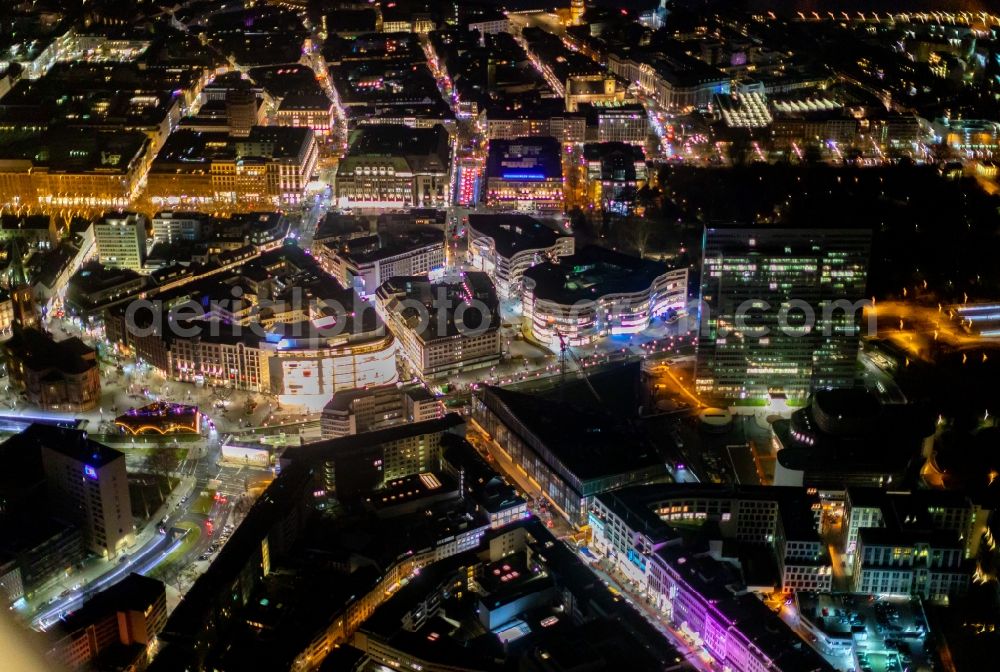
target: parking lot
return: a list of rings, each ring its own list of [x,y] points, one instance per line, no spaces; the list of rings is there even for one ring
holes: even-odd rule
[[[850,655],[855,669],[861,672],[913,672],[933,669],[931,659],[926,648],[927,623],[919,600],[901,597],[881,597],[843,594],[821,595],[802,593],[797,598],[800,617],[807,633],[821,653],[834,654],[840,642],[842,653]],[[832,662],[841,656],[828,656]]]

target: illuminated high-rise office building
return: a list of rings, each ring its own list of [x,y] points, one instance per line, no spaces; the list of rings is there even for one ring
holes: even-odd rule
[[[765,399],[777,393],[800,399],[817,389],[852,386],[856,375],[858,346],[864,320],[862,305],[864,301],[871,240],[871,230],[850,228],[806,229],[766,227],[717,226],[704,231],[700,326],[695,383],[699,393],[716,400]]]

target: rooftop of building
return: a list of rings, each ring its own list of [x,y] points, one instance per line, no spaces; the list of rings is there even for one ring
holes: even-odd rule
[[[446,164],[449,150],[448,145],[448,133],[442,125],[437,124],[430,128],[416,128],[399,124],[374,124],[361,127],[348,152],[348,156],[382,156],[437,157],[442,164]]]
[[[525,503],[514,487],[508,484],[464,438],[453,435],[446,435],[442,442],[444,448],[443,459],[456,470],[462,471],[467,495],[475,499],[487,512],[494,513]]]
[[[418,474],[413,474],[388,481],[380,488],[369,496],[369,501],[377,511],[387,511],[397,507],[402,507],[409,504],[415,504],[428,497],[446,496],[450,493],[454,493],[457,498],[457,488],[454,480],[444,474],[428,472],[423,472]]]
[[[329,246],[338,248],[338,253],[357,264],[376,262],[430,246],[439,246],[443,248],[443,233],[438,229],[427,227],[418,227],[403,231],[385,231],[362,237],[354,237],[336,244],[332,241]]]
[[[645,161],[645,155],[642,147],[627,143],[613,141],[611,142],[589,143],[584,144],[584,158],[589,161],[607,160],[615,157],[619,155],[626,157],[633,162],[640,162]]]
[[[34,423],[25,430],[7,440],[4,444],[5,450],[17,449],[25,451],[38,450],[46,448],[82,463],[98,469],[124,457],[123,453],[89,438],[85,431],[49,425]]]
[[[877,401],[864,392],[831,391],[814,394],[813,404],[794,412],[790,419],[778,420],[772,424],[775,434],[783,448],[777,454],[778,463],[791,470],[833,474],[861,472],[899,474],[919,455],[924,439],[934,433],[933,416],[920,406],[897,404],[879,406]]]
[[[562,158],[560,141],[552,137],[540,136],[510,140],[494,139],[489,141],[486,173],[488,178],[495,178],[511,181],[541,181],[562,178]]]
[[[431,434],[450,432],[464,425],[465,421],[458,414],[450,413],[443,417],[425,421],[400,425],[370,432],[314,442],[289,448],[283,455],[283,459],[306,464],[314,464],[335,458],[339,453],[348,452],[367,447],[379,445],[412,437]]]
[[[421,330],[415,335],[424,343],[441,338],[450,338],[460,334],[476,334],[479,330],[497,330],[500,325],[499,302],[494,286],[487,273],[473,271],[463,273],[460,281],[444,280],[436,283],[425,276],[396,276],[384,282],[377,291],[378,300],[383,301],[387,312],[399,314],[408,327]],[[484,316],[476,301],[485,307],[489,314]],[[414,302],[421,304],[427,310],[423,315]],[[460,315],[462,330],[456,320]],[[459,306],[464,306],[469,309],[458,310]],[[441,296],[447,299],[440,303]]]
[[[659,467],[665,468],[655,449],[644,436],[623,422],[612,417],[564,403],[505,388],[487,386],[478,394],[496,399],[508,408],[526,430],[530,432],[570,471],[582,481],[623,474],[637,470],[655,470]]]
[[[812,403],[817,410],[821,410],[824,414],[841,419],[845,417],[867,420],[873,419],[881,413],[882,407],[876,396],[864,390],[840,388],[836,389],[825,389],[816,391],[813,396]]]
[[[299,63],[284,63],[279,65],[267,65],[250,68],[247,72],[249,79],[273,97],[283,100],[288,97],[306,96],[323,98],[329,104],[329,100],[317,82],[314,69]]]
[[[153,169],[172,171],[181,166],[205,166],[216,160],[298,158],[312,135],[312,130],[304,127],[274,126],[253,126],[248,137],[232,136],[225,132],[207,132],[182,128],[175,131],[168,137],[153,163]]]
[[[599,494],[598,498],[604,505],[629,524],[637,526],[644,532],[664,539],[679,538],[680,534],[670,531],[670,523],[660,518],[652,509],[659,503],[672,500],[687,499],[749,500],[775,502],[778,506],[786,538],[802,541],[818,539],[812,506],[820,500],[814,495],[810,495],[804,488],[772,486],[727,485],[675,483],[642,486],[636,486]]]
[[[442,100],[434,100],[426,102],[414,102],[403,104],[393,104],[389,102],[375,102],[363,105],[353,105],[344,110],[346,116],[350,124],[380,125],[387,123],[395,123],[399,120],[411,120],[429,120],[445,122],[453,121],[455,117],[453,110]]]
[[[547,119],[556,118],[582,118],[582,113],[566,112],[565,104],[562,99],[547,98],[533,99],[527,102],[520,98],[514,98],[513,103],[509,100],[498,101],[488,107],[486,112],[487,120]]]
[[[281,100],[278,108],[278,112],[298,111],[306,111],[329,112],[333,110],[333,104],[327,96],[323,94],[289,94]]]
[[[48,131],[21,134],[16,138],[0,144],[0,161],[27,161],[34,167],[46,167],[51,174],[68,173],[85,173],[120,174],[128,172],[149,147],[150,141],[145,134],[137,131],[121,130],[115,132],[92,129],[57,129]]]
[[[53,222],[49,215],[38,214],[26,215],[18,215],[6,213],[0,216],[0,230],[6,233],[11,233],[21,231],[25,231],[44,232],[53,227]]]
[[[643,259],[601,247],[590,245],[569,256],[537,265],[525,271],[524,277],[534,283],[534,293],[536,298],[567,304],[588,300],[597,300],[606,295],[625,294],[648,291],[656,279],[669,271],[668,265],[658,261]]]
[[[912,546],[918,544],[926,544],[934,548],[965,549],[965,544],[956,531],[948,530],[909,529],[876,527],[858,529],[859,543],[864,546]]]
[[[371,232],[371,227],[367,219],[357,215],[344,214],[337,212],[329,212],[318,224],[313,240],[317,242],[329,239],[366,235]]]
[[[631,116],[637,120],[647,120],[645,109],[640,103],[626,103],[616,102],[614,103],[579,103],[577,109],[579,114],[585,115],[587,119],[588,125],[594,126],[598,125],[599,117],[603,115]]]
[[[162,210],[155,213],[153,217],[153,221],[160,220],[195,220],[205,222],[211,220],[211,215],[203,212],[193,211]]]
[[[378,64],[401,63],[408,65],[412,63],[424,63],[426,59],[415,34],[407,32],[372,32],[359,35],[353,39],[345,39],[332,36],[325,41],[322,54],[328,63],[361,63]]]
[[[547,249],[551,247],[561,238],[569,236],[556,222],[549,222],[522,214],[478,214],[474,213],[469,215],[469,230],[487,236],[493,240],[496,252],[508,260],[520,251]]]
[[[85,602],[80,608],[61,621],[59,627],[65,632],[70,633],[86,627],[116,612],[128,611],[145,612],[160,600],[165,600],[165,585],[159,580],[132,572],[116,583],[98,593]]]
[[[71,278],[70,283],[77,292],[84,295],[91,294],[112,287],[135,281],[142,282],[144,277],[133,270],[125,268],[117,268],[105,266],[97,262],[91,262],[86,264]]]
[[[348,107],[360,105],[382,104],[388,106],[422,104],[430,104],[442,100],[434,78],[423,61],[423,54],[421,50],[419,62],[404,59],[392,60],[345,60],[329,68],[330,78],[338,94],[341,105]]]
[[[434,399],[434,395],[425,387],[421,385],[401,386],[394,384],[388,384],[361,388],[339,390],[334,393],[329,402],[325,405],[324,410],[347,412],[354,402],[360,398],[373,397],[385,395],[390,396],[407,396],[416,401],[425,401]]]
[[[15,328],[12,336],[3,346],[12,358],[20,362],[25,368],[35,371],[53,370],[65,374],[80,374],[97,367],[96,352],[77,337],[72,337],[56,342],[49,334],[33,328]]]

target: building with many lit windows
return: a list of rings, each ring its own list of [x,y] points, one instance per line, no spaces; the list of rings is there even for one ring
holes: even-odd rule
[[[282,99],[274,116],[274,121],[277,126],[308,127],[319,137],[329,136],[335,124],[334,104],[324,95],[314,95],[301,94],[287,96]]]
[[[643,586],[648,585],[650,555],[660,546],[683,546],[682,536],[676,527],[708,524],[718,526],[716,539],[766,547],[773,551],[779,569],[778,584],[770,587],[788,593],[804,590],[824,592],[830,590],[832,582],[832,564],[825,545],[820,537],[821,506],[819,496],[801,488],[672,484],[634,488],[602,494],[595,499],[589,518],[593,530],[595,550],[613,562],[627,576]]]
[[[188,208],[196,210],[248,211],[266,206],[280,207],[300,203],[318,162],[318,147],[313,129],[275,126],[253,126],[246,137],[188,130],[176,130],[168,139],[150,169],[146,195],[153,207]]]
[[[544,261],[573,254],[575,240],[555,222],[550,223],[520,214],[470,214],[468,225],[468,263],[476,269],[488,273],[501,297],[520,296],[522,278],[524,271]]]
[[[493,285],[486,273],[468,272],[458,281],[431,282],[427,277],[397,277],[389,279],[377,291],[375,301],[379,314],[399,341],[401,353],[417,375],[424,379],[436,378],[462,371],[493,366],[500,361],[501,346],[499,302]]]
[[[740,560],[719,558],[726,553],[726,542],[773,549],[782,567],[781,583],[788,592],[803,590],[828,591],[833,571],[819,540],[815,514],[818,503],[803,489],[737,487],[696,484],[673,484],[628,488],[596,496],[588,521],[594,536],[589,549],[625,575],[667,623],[693,641],[698,642],[718,668],[744,672],[776,671],[787,672],[831,672],[834,668],[754,595],[748,594],[747,567],[738,568]],[[710,531],[709,553],[688,541],[692,525]],[[803,579],[793,570],[802,567],[811,570]]]
[[[701,296],[701,317],[696,370],[696,390],[710,398],[727,399],[751,398],[764,399],[776,393],[800,400],[816,389],[854,386],[861,333],[872,231],[859,228],[798,229],[774,227],[741,227],[736,225],[707,227],[704,233]]]
[[[162,211],[155,214],[152,220],[152,234],[155,243],[172,243],[180,241],[198,241],[207,235],[211,218],[206,213],[173,211]]]
[[[47,658],[67,669],[77,669],[90,663],[99,656],[116,658],[129,663],[130,667],[121,669],[142,669],[148,662],[149,648],[154,644],[156,635],[165,625],[167,617],[166,591],[163,582],[132,572],[120,581],[98,593],[56,626],[54,633],[57,639],[47,653]]]
[[[525,211],[562,211],[564,203],[562,160],[559,141],[552,137],[527,137],[511,140],[490,140],[489,144],[486,173],[486,204],[490,206]]]
[[[915,595],[931,601],[945,601],[966,592],[971,581],[973,563],[965,559],[963,543],[954,534],[945,532],[917,533],[876,528],[864,528],[859,531],[853,571],[853,592],[865,594],[894,595],[904,596]]]
[[[644,146],[648,140],[650,133],[650,127],[647,114],[641,103],[625,104],[581,104],[578,109],[586,116],[586,142],[621,142]]]
[[[323,409],[321,419],[321,433],[324,438],[333,438],[383,429],[395,425],[430,420],[443,417],[444,407],[441,400],[432,395],[427,388],[420,386],[399,387],[392,385],[338,391]]]
[[[363,296],[372,295],[386,281],[394,277],[424,275],[433,270],[439,270],[444,266],[445,256],[443,232],[431,227],[422,227],[399,232],[385,232],[342,240],[332,240],[314,244],[313,251],[321,266],[343,286],[353,289]]]
[[[563,143],[572,143],[583,142],[586,136],[587,122],[585,115],[565,112],[562,101],[541,102],[529,106],[512,109],[498,106],[490,107],[486,112],[486,137],[490,140],[511,140],[530,137],[553,137]]]
[[[103,266],[141,271],[146,257],[146,216],[137,213],[120,212],[106,214],[93,225],[96,242],[98,259]]]
[[[607,142],[584,144],[584,158],[587,167],[586,178],[587,195],[591,204],[604,210],[626,214],[632,209],[639,189],[647,184],[647,171],[645,155],[641,147],[621,142]]]
[[[914,595],[939,602],[964,591],[968,588],[988,523],[993,511],[993,502],[983,503],[959,491],[923,490],[890,492],[880,488],[852,487],[847,490],[844,510],[845,546],[845,564],[853,569],[854,592]]]
[[[101,387],[96,351],[88,346],[80,338],[72,337],[57,342],[47,333],[34,328],[20,328],[14,325],[12,337],[4,343],[3,347],[6,357],[6,370],[14,386],[23,391],[28,404],[37,408],[54,411],[83,411],[95,408],[100,401]]]
[[[596,246],[589,246],[574,254],[537,265],[524,271],[522,282],[522,298],[525,334],[555,352],[563,339],[571,347],[589,344],[604,336],[637,333],[647,328],[652,320],[684,309],[687,302],[687,268],[671,269],[664,263],[635,257]]]
[[[640,90],[656,99],[658,103],[669,110],[678,111],[707,108],[716,94],[728,94],[731,86],[730,77],[719,69],[685,52],[677,45],[665,51],[650,50],[640,53],[623,56],[613,53],[609,54],[607,66],[610,72],[637,85]]]
[[[53,131],[5,144],[0,151],[0,204],[16,207],[25,206],[43,209],[62,208],[76,208],[90,212],[128,207],[138,193],[149,166],[150,157],[150,142],[146,135],[137,131],[110,132],[87,130]]]
[[[396,341],[391,333],[369,324],[375,316],[369,307],[366,325],[356,333],[348,326],[337,334],[326,334],[304,325],[297,336],[293,325],[273,325],[263,338],[254,334],[248,326],[207,323],[192,336],[132,334],[121,326],[114,328],[123,334],[140,358],[173,380],[241,389],[275,395],[282,404],[320,410],[338,390],[391,383],[397,381],[396,360]],[[119,314],[108,318],[123,322],[125,315]]]
[[[282,336],[277,338],[270,334],[259,346],[260,356],[268,365],[269,393],[276,395],[281,404],[320,411],[336,391],[395,383],[398,378],[396,359],[397,340],[380,325],[354,334],[348,329],[338,336]],[[262,367],[261,376],[265,375]]]
[[[41,446],[42,463],[56,514],[81,526],[90,549],[108,559],[115,559],[135,542],[125,457],[122,453],[90,439],[82,430],[36,426],[31,427],[32,435]]]
[[[338,164],[335,189],[336,197],[343,208],[440,207],[447,205],[449,199],[451,152],[449,135],[444,126],[437,124],[430,128],[413,128],[408,126],[388,125],[365,125],[359,131],[347,154]]]

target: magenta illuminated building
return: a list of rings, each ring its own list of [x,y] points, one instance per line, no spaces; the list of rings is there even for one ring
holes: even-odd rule
[[[741,575],[731,562],[724,561],[723,541],[737,541],[760,546],[768,544],[775,550],[782,590],[829,590],[832,572],[817,531],[813,497],[803,489],[671,484],[633,487],[596,496],[588,519],[594,534],[590,550],[612,562],[686,640],[706,650],[722,668],[743,672],[754,670],[780,670],[790,672],[832,669],[816,652],[804,643],[747,588]],[[708,522],[716,524],[720,540],[707,533],[708,543],[690,543],[690,526]],[[672,522],[683,524],[689,530],[683,535]]]

